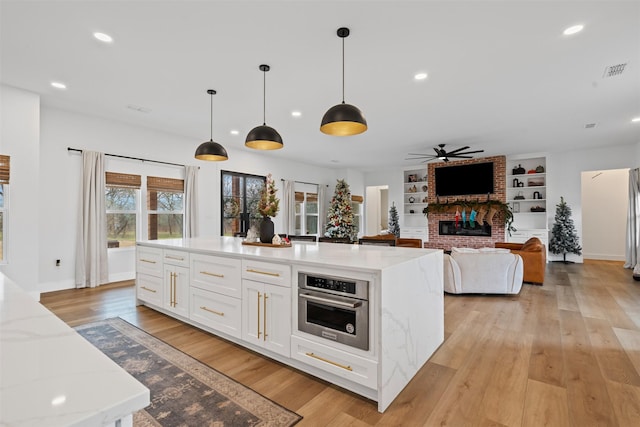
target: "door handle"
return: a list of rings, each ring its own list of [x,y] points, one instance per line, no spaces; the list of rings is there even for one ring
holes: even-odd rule
[[[315,296],[307,294],[299,294],[300,297],[306,299],[331,305],[348,308],[356,308],[362,305],[362,302],[358,301],[358,302],[351,303],[325,298]]]

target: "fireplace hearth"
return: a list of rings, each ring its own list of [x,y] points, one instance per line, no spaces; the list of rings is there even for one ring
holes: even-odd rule
[[[480,236],[484,237],[491,236],[491,226],[485,223],[481,225],[475,222],[473,228],[469,221],[461,222],[461,221],[456,225],[455,221],[439,221],[439,235],[448,236]]]

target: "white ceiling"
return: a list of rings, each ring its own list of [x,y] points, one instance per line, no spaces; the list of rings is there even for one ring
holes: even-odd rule
[[[351,167],[365,169],[416,164],[405,160],[409,152],[432,153],[435,145],[445,142],[450,150],[466,145],[490,155],[562,151],[600,146],[633,144],[640,142],[640,123],[631,123],[631,118],[640,116],[640,2],[634,1],[254,1],[1,1],[1,83],[39,93],[44,105],[98,116],[184,136],[184,149],[193,153],[199,143],[209,139],[210,99],[205,90],[214,88],[214,139],[230,150],[245,150],[244,139],[250,128],[262,124],[262,74],[257,67],[262,63],[272,66],[267,76],[267,124],[277,129],[284,139],[284,150],[263,153],[331,167]],[[335,33],[343,25],[352,31],[346,41],[346,102],[359,106],[367,118],[370,130],[356,137],[333,137],[322,134],[318,129],[325,110],[341,101],[341,41]],[[621,76],[603,78],[606,66],[628,63]],[[91,37],[94,31],[109,33],[115,40],[108,46]],[[584,32],[564,37],[562,31],[573,24],[584,24]],[[49,86],[52,80],[65,82],[69,88],[61,92]],[[417,82],[412,78],[419,71],[428,72],[428,80]],[[151,110],[145,114],[128,108],[130,104]],[[291,117],[293,109],[303,112],[300,118]],[[587,123],[597,123],[594,129],[584,129]]]

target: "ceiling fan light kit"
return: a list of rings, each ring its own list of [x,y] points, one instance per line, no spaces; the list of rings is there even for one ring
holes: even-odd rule
[[[320,128],[321,132],[329,135],[340,136],[348,136],[360,134],[366,131],[368,127],[365,117],[359,108],[353,105],[345,103],[344,98],[344,39],[349,36],[350,31],[347,27],[342,27],[337,30],[337,34],[342,40],[342,103],[331,107],[323,116]]]
[[[269,65],[263,64],[258,67],[263,73],[263,125],[253,128],[248,134],[245,141],[245,146],[253,149],[262,150],[274,150],[283,148],[283,143],[282,138],[278,132],[273,128],[266,125],[266,74],[270,69]]]
[[[200,160],[211,161],[224,161],[228,159],[228,155],[225,148],[220,144],[212,140],[213,122],[213,97],[217,92],[211,88],[207,92],[211,98],[211,133],[210,140],[201,144],[197,149],[195,153],[195,158]]]

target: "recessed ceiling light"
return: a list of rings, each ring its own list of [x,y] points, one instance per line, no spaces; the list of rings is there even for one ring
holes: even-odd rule
[[[142,113],[147,113],[151,112],[151,109],[149,108],[144,107],[131,104],[129,104],[125,107],[127,108],[134,111]]]
[[[96,32],[92,34],[95,38],[103,42],[107,43],[111,43],[113,40],[113,38],[107,34],[99,32]]]
[[[51,86],[58,89],[65,89],[68,87],[63,83],[53,81],[55,82],[51,82]]]
[[[633,122],[640,122],[640,117],[636,117],[631,120]]]
[[[238,135],[239,133],[239,131],[237,130],[232,130],[229,132],[233,135]]]
[[[584,26],[582,25],[573,25],[575,26],[568,27],[568,28],[564,30],[563,34],[566,35],[572,35],[577,33],[583,30]]]
[[[291,114],[293,117],[299,117],[301,116],[301,112],[299,111],[292,111]]]
[[[414,75],[414,79],[417,80],[425,80],[428,76],[428,74],[426,73],[421,72]]]

